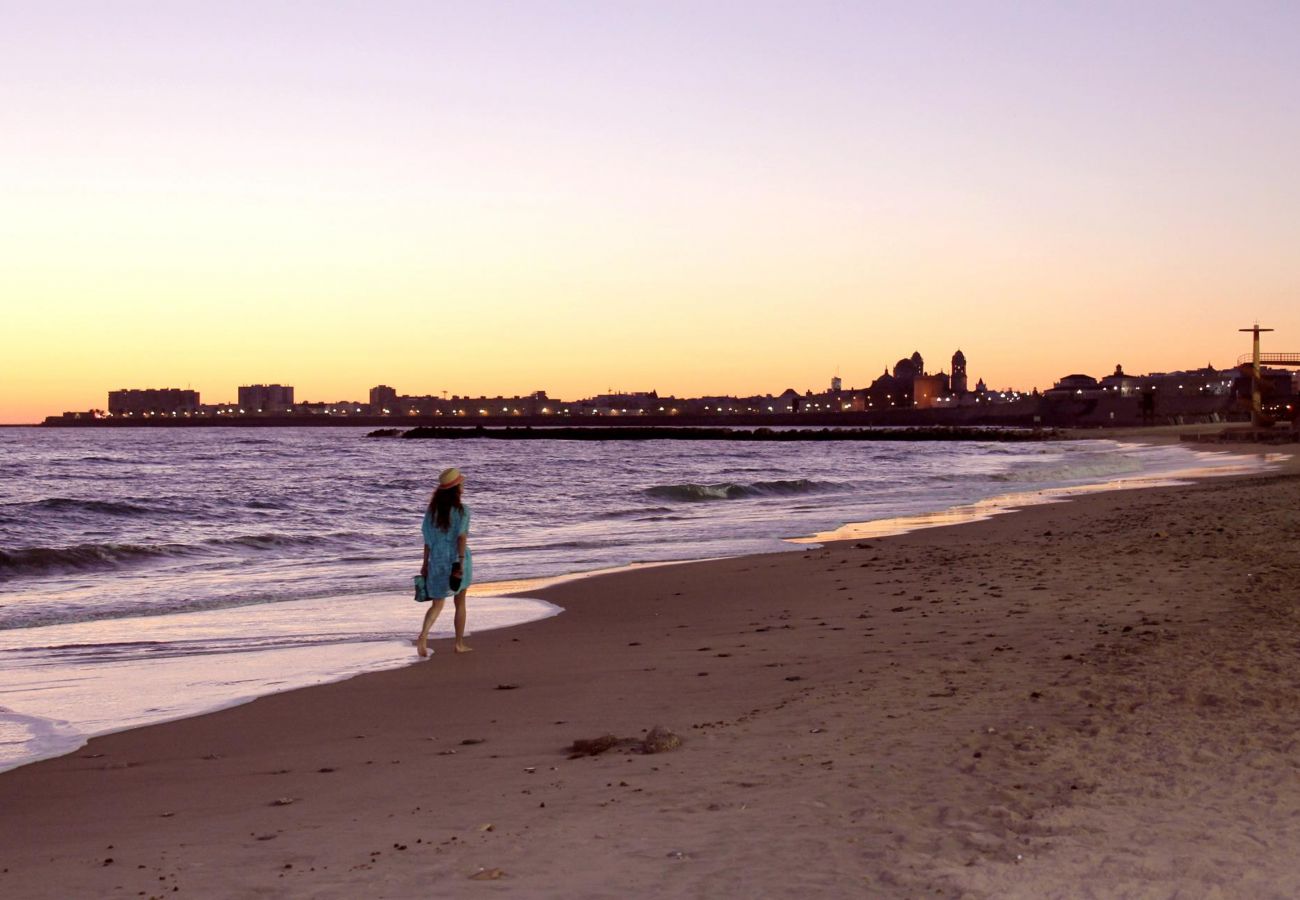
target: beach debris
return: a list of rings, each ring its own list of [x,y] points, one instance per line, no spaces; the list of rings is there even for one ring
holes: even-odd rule
[[[108,866],[114,864],[114,858],[110,857],[106,857],[102,862],[102,866]]]
[[[486,739],[480,738],[466,738],[459,743],[464,746],[470,746],[485,743]]]
[[[649,754],[667,752],[679,748],[682,743],[682,738],[666,727],[661,725],[654,725],[641,743],[641,752]]]
[[[491,880],[497,880],[505,876],[506,872],[502,869],[498,868],[486,868],[480,867],[477,871],[467,876],[471,880],[478,880],[482,881]]]
[[[646,734],[644,738],[620,738],[610,732],[596,738],[575,740],[568,749],[569,759],[575,759],[587,756],[595,756],[616,748],[646,754],[668,752],[682,746],[682,737],[664,725],[655,725]]]
[[[569,758],[573,759],[588,756],[594,756],[605,752],[620,744],[620,739],[610,733],[591,739],[578,739],[573,741],[569,748]]]
[[[487,823],[479,827],[479,832],[491,832],[495,830],[495,826],[491,823]]]
[[[278,798],[271,802],[270,806],[278,807],[287,806],[296,802],[298,798],[286,797]]]
[[[676,850],[671,850],[666,854],[667,858],[681,860],[690,859],[690,856],[683,850],[678,849]]]
[[[267,841],[275,839],[278,835],[271,833],[266,834],[256,835],[256,841]]]
[[[802,676],[794,675],[786,676],[784,680],[788,682],[802,681]]]
[[[519,685],[515,683],[502,683],[497,685],[495,689],[503,691],[519,689]]]

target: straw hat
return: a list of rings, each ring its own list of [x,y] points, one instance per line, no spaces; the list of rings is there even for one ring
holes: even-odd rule
[[[458,468],[453,467],[443,470],[439,477],[438,490],[449,489],[457,486],[463,483],[464,477]]]

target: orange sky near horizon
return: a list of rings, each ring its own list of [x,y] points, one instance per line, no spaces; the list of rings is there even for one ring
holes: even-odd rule
[[[579,3],[465,9],[399,2],[327,5],[313,18],[287,8],[136,5],[136,17],[118,17],[90,3],[17,10],[14,48],[0,59],[0,169],[0,423],[34,422],[62,411],[105,407],[108,389],[193,386],[207,403],[233,400],[240,383],[292,383],[300,400],[362,399],[379,382],[409,394],[519,394],[541,389],[567,400],[615,389],[686,395],[825,389],[834,373],[858,388],[916,349],[935,372],[960,348],[990,387],[1045,388],[1065,374],[1229,366],[1251,348],[1242,326],[1273,326],[1265,350],[1300,350],[1300,178],[1300,12],[1267,4],[1208,7],[1193,17],[1098,3],[1087,10],[1015,10],[996,3],[949,9],[941,21],[912,5],[661,5],[615,9]]]

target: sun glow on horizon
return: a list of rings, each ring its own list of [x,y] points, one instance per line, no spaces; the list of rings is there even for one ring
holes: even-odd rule
[[[362,400],[380,382],[408,394],[589,396],[613,388],[687,395],[823,390],[834,373],[858,388],[916,349],[937,372],[959,347],[989,386],[1043,389],[1065,374],[1229,366],[1250,347],[1235,330],[1255,318],[1275,328],[1269,349],[1298,348],[1300,152],[1300,11],[1281,7],[1255,17],[1227,7],[1172,19],[1157,7],[1065,10],[952,7],[942,21],[906,4],[863,8],[664,4],[639,10],[566,5],[446,7],[397,2],[313,8],[139,6],[132,18],[83,2],[14,10],[16,40],[0,62],[0,120],[11,139],[0,153],[0,297],[4,297],[0,422],[32,422],[63,411],[103,407],[112,388],[193,386],[207,403],[232,400],[240,383],[293,383],[301,400]]]

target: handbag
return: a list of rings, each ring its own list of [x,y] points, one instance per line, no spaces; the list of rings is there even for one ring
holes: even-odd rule
[[[425,576],[421,575],[416,575],[413,580],[414,582],[414,602],[426,602],[432,599],[427,593]]]

